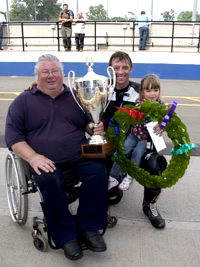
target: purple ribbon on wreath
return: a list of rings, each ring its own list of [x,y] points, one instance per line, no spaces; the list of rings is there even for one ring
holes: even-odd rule
[[[178,101],[176,98],[173,102],[173,103],[168,114],[166,115],[165,116],[162,123],[161,124],[160,129],[164,129],[165,128],[167,123],[171,118],[177,106],[178,102]]]

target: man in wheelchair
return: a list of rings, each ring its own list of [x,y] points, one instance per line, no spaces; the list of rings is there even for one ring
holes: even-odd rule
[[[5,139],[8,147],[29,164],[31,174],[39,189],[43,198],[44,204],[45,214],[48,230],[57,248],[63,248],[65,256],[72,260],[80,259],[83,255],[81,247],[78,241],[78,232],[83,236],[86,244],[89,249],[95,252],[101,252],[106,250],[106,245],[102,237],[98,231],[106,228],[107,220],[107,214],[108,194],[107,190],[108,184],[106,168],[104,160],[98,159],[80,159],[81,145],[86,142],[85,131],[92,135],[93,129],[93,124],[87,111],[80,108],[75,101],[68,87],[63,82],[63,67],[59,60],[53,55],[48,54],[40,57],[35,67],[35,72],[37,80],[37,88],[34,84],[32,90],[26,91],[20,94],[11,104],[9,108],[6,123]],[[68,210],[68,200],[62,188],[64,179],[63,172],[68,169],[72,170],[75,175],[82,184],[79,189],[79,204],[75,218]],[[94,130],[95,134],[105,135],[102,122]]]
[[[131,73],[133,69],[133,64],[131,59],[127,53],[119,51],[111,55],[109,62],[109,66],[111,66],[114,68],[116,76],[116,83],[115,88],[111,88],[109,98],[109,104],[104,114],[103,120],[105,125],[107,127],[117,108],[115,107],[122,107],[125,105],[130,104],[135,105],[135,101],[139,98],[139,92],[140,84],[133,82],[129,80]],[[143,210],[144,214],[148,217],[151,223],[155,228],[160,229],[165,227],[165,220],[161,216],[157,210],[156,203],[161,192],[160,188],[153,189],[144,187],[144,191],[143,206]],[[109,191],[109,195],[111,198],[111,203],[113,202],[112,199],[116,194],[116,198],[120,200],[123,195],[119,195],[119,190],[117,185],[121,182],[121,177],[116,183],[115,187],[114,187]],[[160,129],[158,124],[154,127],[154,131],[156,134],[160,134]],[[162,172],[166,167],[166,161],[162,162],[159,162],[163,164],[160,165]],[[148,167],[147,160],[142,160],[141,164],[145,169],[147,165]],[[155,156],[153,156],[149,162],[155,162]],[[151,173],[152,169],[150,168],[146,171],[150,171],[150,174],[159,174],[157,173]],[[114,203],[118,202],[114,200]]]

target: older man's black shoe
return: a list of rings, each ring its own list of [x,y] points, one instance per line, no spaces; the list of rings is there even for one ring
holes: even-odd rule
[[[71,240],[65,243],[62,248],[63,248],[65,256],[69,259],[72,260],[77,260],[81,258],[82,258],[83,254],[83,253],[79,244],[76,238],[75,240]]]
[[[83,234],[84,240],[88,248],[89,249],[94,252],[102,252],[106,250],[106,245],[104,241],[102,236],[100,235],[98,231],[93,231],[89,232],[83,232]]]

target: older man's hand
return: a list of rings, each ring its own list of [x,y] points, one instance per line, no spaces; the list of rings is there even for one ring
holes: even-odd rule
[[[104,136],[106,133],[104,129],[104,125],[103,122],[99,122],[95,128],[94,126],[94,133],[95,135],[99,135]]]
[[[41,174],[40,170],[42,170],[47,173],[52,172],[56,169],[55,164],[54,166],[54,162],[42,155],[35,153],[31,158],[29,161],[29,163],[31,166],[35,171],[38,175],[42,175]]]

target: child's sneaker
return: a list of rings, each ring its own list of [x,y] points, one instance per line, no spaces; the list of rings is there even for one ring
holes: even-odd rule
[[[133,180],[134,179],[130,178],[125,177],[120,184],[118,188],[123,191],[125,191],[129,189],[131,184],[132,184]]]
[[[117,186],[119,183],[116,179],[112,179],[114,180],[109,181],[108,186],[108,191],[112,189],[112,188]]]

